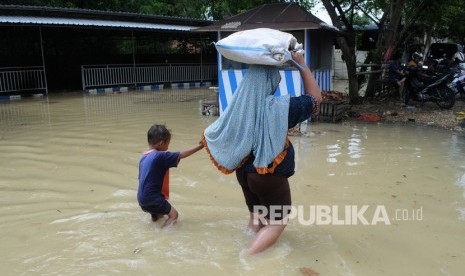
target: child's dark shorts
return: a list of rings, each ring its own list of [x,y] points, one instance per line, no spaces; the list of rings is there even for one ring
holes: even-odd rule
[[[160,215],[165,215],[169,213],[171,209],[171,206],[168,201],[164,200],[164,203],[160,204],[140,205],[141,209],[145,212],[150,213],[152,217],[152,221],[156,221]]]
[[[273,210],[272,219],[275,220],[281,220],[290,213],[291,200],[291,196],[289,184],[287,177],[278,175],[270,174],[247,173],[240,167],[236,172],[236,176],[238,181],[241,186],[245,199],[247,205],[250,212],[254,212],[254,206],[262,206],[262,208],[266,208],[268,211],[264,218],[270,219],[270,206],[274,206],[275,210]]]

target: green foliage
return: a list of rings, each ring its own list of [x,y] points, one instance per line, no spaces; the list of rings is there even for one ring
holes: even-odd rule
[[[75,0],[0,0],[0,4],[18,5],[41,6],[88,9],[108,11],[127,12],[158,15],[182,17],[197,18],[203,18],[204,4],[205,1],[199,0],[179,0],[175,1],[167,0],[101,0],[97,1]]]
[[[434,33],[435,36],[442,39],[447,38],[452,41],[461,43],[465,43],[465,18],[464,14],[465,6],[465,2],[461,0],[445,0],[443,4],[433,11],[438,16],[430,16],[433,18],[428,18],[428,22],[435,22],[436,26]]]
[[[206,0],[205,6],[208,7],[208,17],[212,18],[216,20],[220,20],[234,15],[242,13],[257,6],[267,3],[274,3],[279,1],[250,0],[225,1],[219,0]]]
[[[263,4],[283,2],[294,2],[310,10],[313,4],[312,0],[223,0],[178,0],[174,1],[170,0],[100,0],[96,1],[84,0],[0,0],[0,4],[41,6],[58,7],[90,9],[110,11],[128,12],[168,16],[195,18],[203,19],[208,18],[218,20],[241,13]]]
[[[42,6],[57,7],[74,8],[76,4],[72,3],[78,1],[70,1],[50,0],[0,0],[0,4],[5,5],[17,5],[38,6]]]

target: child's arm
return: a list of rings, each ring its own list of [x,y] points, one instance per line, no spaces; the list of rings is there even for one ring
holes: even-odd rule
[[[190,149],[180,152],[179,159],[182,159],[187,157],[193,154],[203,148],[203,145],[200,141],[199,145]]]

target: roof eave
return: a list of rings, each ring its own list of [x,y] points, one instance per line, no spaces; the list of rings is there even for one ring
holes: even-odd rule
[[[303,23],[288,22],[290,23],[282,23],[278,24],[274,23],[249,24],[242,24],[238,26],[229,25],[233,27],[225,27],[221,25],[212,25],[204,27],[200,27],[191,31],[196,32],[233,32],[246,30],[260,28],[269,28],[283,31],[302,30],[321,30],[333,32],[340,33],[340,30],[329,25],[326,26],[313,23],[310,22],[302,24]]]
[[[202,26],[206,26],[212,23],[214,21],[199,19],[156,15],[122,12],[112,12],[96,10],[69,8],[61,8],[37,6],[4,5],[0,5],[0,14],[5,15],[27,16],[50,17],[75,18],[105,20],[116,20],[132,22],[162,23],[176,25],[190,25],[198,27]]]
[[[196,28],[195,26],[151,23],[143,22],[122,21],[114,20],[97,20],[93,19],[71,18],[44,17],[28,16],[16,16],[0,15],[0,25],[3,26],[33,26],[56,27],[92,28],[126,29],[149,30],[188,32]]]

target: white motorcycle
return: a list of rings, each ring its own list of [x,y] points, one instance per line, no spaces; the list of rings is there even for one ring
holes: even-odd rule
[[[448,82],[448,87],[454,92],[456,96],[459,95],[461,99],[465,99],[465,63],[460,63],[457,68],[457,72],[454,74],[453,79],[449,84]]]

